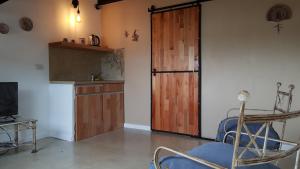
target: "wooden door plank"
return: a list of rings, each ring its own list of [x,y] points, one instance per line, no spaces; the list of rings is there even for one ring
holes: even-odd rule
[[[195,70],[195,65],[197,65],[198,58],[199,34],[199,7],[192,7],[190,8],[184,9],[161,13],[153,14],[152,17],[152,67],[160,71],[172,70],[176,71],[185,70]]]
[[[193,135],[198,135],[198,86],[198,73],[175,74],[177,75],[165,73],[167,74],[159,74],[153,77],[153,92],[152,99],[153,97],[152,108],[153,114],[152,123],[152,127],[156,130],[172,132]]]

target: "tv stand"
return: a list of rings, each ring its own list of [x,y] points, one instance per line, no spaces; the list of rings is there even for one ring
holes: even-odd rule
[[[0,124],[12,122],[14,122],[17,118],[11,115],[12,116],[5,116],[0,118]]]
[[[4,117],[4,119],[7,119],[12,118],[10,119],[17,120],[15,119],[17,118],[12,115]]]
[[[36,153],[37,151],[36,133],[36,129],[37,125],[36,126],[37,120],[31,119],[27,119],[17,118],[13,117],[13,119],[8,119],[12,121],[0,122],[0,128],[6,129],[5,130],[6,132],[4,132],[0,130],[0,139],[7,132],[11,135],[14,136],[14,139],[12,143],[4,143],[8,145],[9,144],[14,146],[9,146],[5,147],[5,146],[0,147],[0,152],[2,151],[6,151],[12,149],[16,149],[22,145],[27,145],[29,144],[21,143],[19,141],[19,132],[21,131],[28,130],[28,129],[32,130],[32,143],[29,145],[32,145],[32,153]]]

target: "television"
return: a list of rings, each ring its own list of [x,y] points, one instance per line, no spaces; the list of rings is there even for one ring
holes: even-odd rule
[[[18,113],[18,83],[16,82],[0,82],[0,117],[13,117],[13,115],[17,115]]]

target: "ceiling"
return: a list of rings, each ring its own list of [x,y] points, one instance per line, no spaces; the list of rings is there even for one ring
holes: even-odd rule
[[[0,4],[4,3],[5,2],[9,0],[0,0]]]

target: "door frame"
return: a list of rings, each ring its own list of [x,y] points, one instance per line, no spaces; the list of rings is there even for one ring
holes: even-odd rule
[[[202,121],[201,100],[202,90],[201,86],[202,82],[202,67],[201,62],[202,64],[202,57],[201,53],[202,49],[201,38],[202,23],[201,25],[202,18],[201,20],[202,12],[202,7],[200,3],[198,2],[199,3],[192,2],[194,3],[188,3],[188,7],[187,5],[186,7],[187,3],[183,4],[184,6],[181,7],[177,5],[176,4],[176,8],[168,8],[165,10],[159,11],[161,10],[147,10],[152,13],[150,13],[150,19],[151,25],[150,23],[151,29],[150,28],[151,38],[151,58],[150,79],[151,83],[150,92],[151,96],[150,97],[151,101],[150,110],[150,121],[151,131],[169,133],[180,135],[183,135],[195,137],[208,140],[213,140],[211,139],[202,137]],[[152,64],[153,54],[152,50],[153,46],[152,41],[153,41],[152,28],[153,24],[152,22],[152,18],[153,14],[167,12],[194,7],[197,6],[199,9],[199,23],[198,48],[198,67],[199,65],[198,72],[198,135],[196,136],[191,135],[187,134],[178,133],[167,131],[162,131],[154,129],[153,130],[152,121],[153,115],[152,117],[153,112],[152,107],[153,102],[152,104],[153,88],[152,90],[153,84],[152,74],[153,72],[153,62]],[[167,71],[170,73],[175,73],[179,71],[177,71]],[[195,71],[185,71],[188,72],[197,72]],[[165,8],[160,8],[163,9]]]

